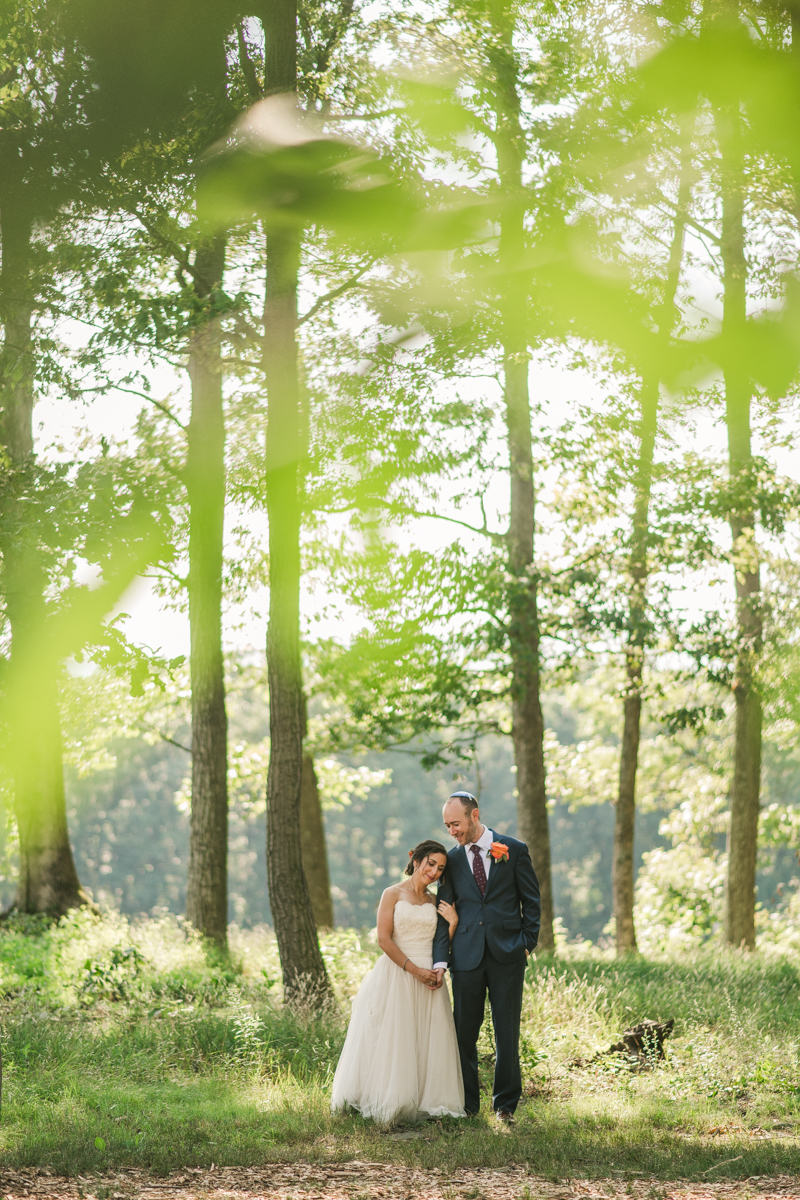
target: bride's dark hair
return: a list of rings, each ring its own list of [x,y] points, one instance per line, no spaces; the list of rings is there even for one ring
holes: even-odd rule
[[[409,851],[409,861],[405,870],[405,874],[411,876],[415,867],[431,854],[443,854],[446,858],[447,852],[444,846],[436,840],[428,839],[419,843],[413,850]]]

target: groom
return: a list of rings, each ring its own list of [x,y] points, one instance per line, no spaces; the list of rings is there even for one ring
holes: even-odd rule
[[[540,924],[539,886],[526,844],[518,840],[494,833],[482,824],[476,799],[469,792],[453,792],[443,809],[444,824],[458,845],[451,850],[439,899],[454,903],[460,920],[450,946],[448,924],[440,915],[433,947],[434,968],[440,983],[449,964],[451,970],[455,1021],[465,1092],[466,1115],[477,1115],[480,1107],[477,1046],[488,991],[496,1046],[493,1107],[498,1117],[511,1124],[521,1093],[519,1037],[524,975],[528,954],[536,947]]]

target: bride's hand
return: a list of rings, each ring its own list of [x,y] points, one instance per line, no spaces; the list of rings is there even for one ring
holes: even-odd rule
[[[422,983],[429,987],[435,987],[438,982],[436,972],[425,968],[415,967],[414,972],[415,977]]]
[[[454,905],[443,900],[439,902],[437,911],[447,922],[450,928],[451,932],[457,927],[459,919]]]

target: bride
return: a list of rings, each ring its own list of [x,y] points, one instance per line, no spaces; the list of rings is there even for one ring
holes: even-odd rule
[[[333,1082],[332,1110],[356,1109],[364,1116],[386,1124],[399,1119],[415,1120],[421,1117],[464,1116],[464,1092],[455,1029],[447,988],[438,985],[432,966],[432,945],[439,912],[449,926],[451,940],[459,920],[454,907],[432,896],[426,889],[440,879],[447,864],[446,850],[440,843],[427,839],[411,850],[405,880],[383,892],[378,911],[378,943],[384,954],[364,979],[353,1003],[351,1021]]]

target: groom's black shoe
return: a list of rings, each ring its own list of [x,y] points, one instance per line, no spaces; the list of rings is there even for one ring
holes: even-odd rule
[[[515,1118],[513,1113],[507,1110],[497,1110],[495,1114],[505,1125],[515,1125]]]

